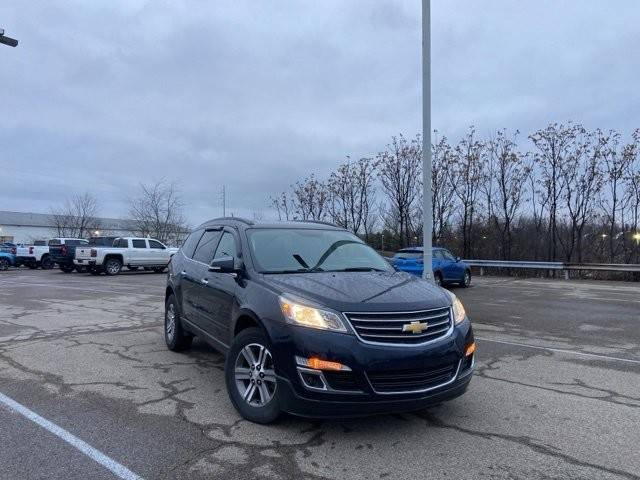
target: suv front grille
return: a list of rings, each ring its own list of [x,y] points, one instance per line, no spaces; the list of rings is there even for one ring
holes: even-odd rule
[[[445,335],[451,327],[451,316],[449,307],[411,312],[385,312],[357,313],[344,313],[361,339],[368,342],[406,344],[418,344],[437,339]]]
[[[366,372],[372,387],[377,393],[404,393],[425,390],[438,387],[448,383],[455,377],[458,369],[458,362],[431,369],[399,370],[397,371],[372,371]]]

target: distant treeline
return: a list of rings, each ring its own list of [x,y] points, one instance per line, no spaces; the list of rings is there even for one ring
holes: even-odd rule
[[[456,143],[436,131],[432,148],[434,243],[446,246],[464,258],[479,258],[587,262],[640,263],[640,128],[625,137],[613,130],[587,130],[582,125],[553,123],[520,140],[518,132],[497,131],[488,138],[480,138],[473,127]],[[419,135],[410,140],[399,134],[375,157],[356,160],[349,158],[326,178],[320,179],[312,175],[295,183],[290,189],[270,198],[280,219],[325,220],[338,224],[357,233],[377,249],[391,250],[422,243],[422,143]]]

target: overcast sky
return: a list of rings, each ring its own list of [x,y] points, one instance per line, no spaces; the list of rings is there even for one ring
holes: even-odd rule
[[[348,155],[355,158],[376,154],[397,132],[412,136],[421,130],[421,29],[419,1],[348,0],[198,1],[32,1],[4,0],[0,3],[0,28],[21,41],[16,49],[0,45],[0,210],[45,212],[73,192],[91,191],[98,198],[103,216],[126,216],[128,199],[139,183],[165,178],[179,182],[192,224],[221,214],[221,184],[227,185],[229,211],[250,216],[254,210],[269,218],[268,197],[313,171],[322,177]],[[640,125],[638,85],[640,70],[640,1],[530,0],[432,0],[433,78],[433,127],[455,140],[473,123],[482,135],[503,127],[527,133],[552,121],[575,120],[589,127],[616,128],[626,135]]]

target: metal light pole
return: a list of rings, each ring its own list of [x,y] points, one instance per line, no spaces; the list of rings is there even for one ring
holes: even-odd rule
[[[432,233],[433,229],[432,200],[432,163],[431,140],[431,71],[430,12],[430,0],[422,0],[422,73],[423,107],[423,133],[422,137],[423,165],[423,259],[424,265],[422,278],[433,281],[432,262]]]
[[[5,44],[12,47],[16,47],[18,44],[18,40],[8,37],[7,38],[4,34],[4,29],[0,28],[0,43]]]

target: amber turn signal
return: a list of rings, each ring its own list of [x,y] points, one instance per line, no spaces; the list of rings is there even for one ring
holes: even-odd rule
[[[474,353],[476,349],[476,345],[474,341],[473,343],[469,344],[465,349],[464,355],[467,356],[469,356]]]

